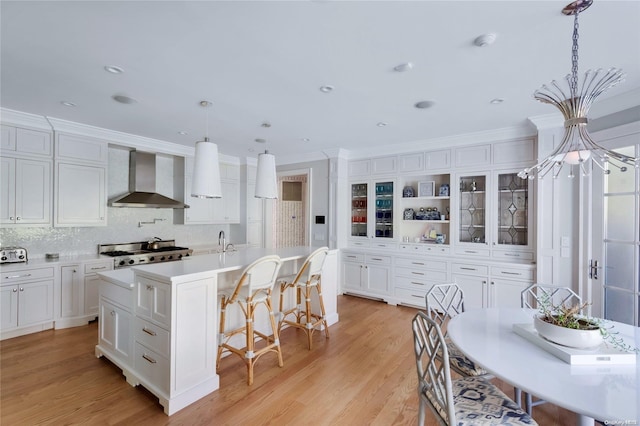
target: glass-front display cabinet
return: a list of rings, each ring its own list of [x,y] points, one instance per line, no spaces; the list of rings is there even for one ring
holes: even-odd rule
[[[498,245],[517,246],[529,246],[529,180],[519,178],[516,173],[497,173],[497,185],[498,197],[497,202],[498,212],[497,235],[495,243]]]
[[[351,237],[369,237],[367,228],[368,222],[368,217],[367,213],[368,209],[368,183],[357,183],[351,185]]]
[[[485,244],[487,243],[486,223],[487,217],[486,213],[487,201],[487,175],[459,176],[459,229],[458,236],[459,242]]]
[[[394,203],[395,181],[373,182],[359,182],[350,184],[351,192],[351,237],[376,238],[383,238],[394,239]]]

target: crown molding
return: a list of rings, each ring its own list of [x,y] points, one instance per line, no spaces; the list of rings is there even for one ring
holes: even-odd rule
[[[319,161],[326,160],[332,158],[341,158],[348,159],[348,151],[342,148],[335,148],[322,151],[317,151],[309,153],[285,155],[276,155],[276,165],[283,165]]]
[[[395,144],[389,144],[383,147],[368,147],[361,149],[348,151],[348,159],[361,159],[389,155],[406,154],[423,151],[428,151],[452,147],[474,145],[484,143],[531,137],[536,136],[536,129],[529,124],[525,125],[484,131],[415,141]]]
[[[528,120],[538,131],[543,130],[555,128],[564,128],[564,119],[561,113],[553,113],[537,116],[529,117]]]
[[[34,128],[43,130],[52,131],[52,127],[46,117],[5,108],[0,108],[0,120],[4,124]]]

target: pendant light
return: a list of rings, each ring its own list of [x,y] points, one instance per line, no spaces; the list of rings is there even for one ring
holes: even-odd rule
[[[218,149],[215,143],[210,142],[208,135],[208,110],[206,116],[206,135],[203,141],[196,142],[195,151],[193,175],[191,190],[191,196],[198,198],[222,198],[220,175]],[[205,101],[200,101],[200,107],[207,108],[211,107],[211,102]]]
[[[553,81],[534,92],[534,98],[538,101],[556,106],[564,116],[564,136],[558,148],[539,163],[520,172],[519,177],[532,179],[537,175],[540,180],[551,171],[553,178],[557,178],[565,164],[569,169],[569,178],[574,178],[574,167],[584,176],[589,174],[594,165],[602,169],[604,174],[610,174],[609,166],[614,166],[622,172],[627,171],[628,167],[638,167],[640,159],[609,150],[597,144],[590,136],[587,130],[587,115],[595,99],[609,89],[624,80],[625,74],[618,68],[587,70],[582,85],[578,85],[578,15],[592,4],[593,0],[578,0],[564,7],[562,14],[574,16],[571,74],[567,75],[563,81]]]
[[[256,179],[255,196],[257,198],[278,199],[277,180],[275,158],[274,154],[269,154],[266,149],[265,152],[258,155]]]

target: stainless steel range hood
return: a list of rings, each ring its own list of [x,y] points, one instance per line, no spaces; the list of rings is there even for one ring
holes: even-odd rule
[[[129,193],[109,200],[108,205],[114,207],[158,208],[171,208],[175,209],[190,208],[183,202],[166,197],[156,192],[156,155],[152,153],[140,152],[135,150],[130,152],[129,175]]]

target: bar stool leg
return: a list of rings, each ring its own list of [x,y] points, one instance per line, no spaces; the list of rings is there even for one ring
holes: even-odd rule
[[[246,344],[245,357],[247,366],[248,378],[248,385],[252,385],[253,381],[253,370],[255,361],[254,354],[254,333],[253,326],[254,308],[253,303],[249,301],[247,304],[246,313]]]
[[[266,305],[269,311],[269,313],[274,340],[274,343],[278,357],[278,363],[279,367],[283,367],[283,360],[281,347],[279,339],[279,330],[275,320],[275,316],[272,307],[271,299],[272,298],[268,297],[265,302]]]
[[[325,334],[325,338],[329,338],[329,329],[328,324],[326,318],[326,313],[322,295],[321,282],[321,277],[318,277],[318,281],[316,286],[316,290],[318,294],[319,303],[321,311],[322,319],[322,323],[324,327]]]
[[[218,337],[218,343],[216,365],[216,372],[220,373],[219,372],[220,364],[222,356],[224,340],[225,328],[225,320],[226,306],[227,306],[225,297],[221,298],[220,321]]]

